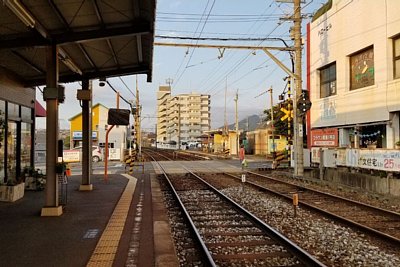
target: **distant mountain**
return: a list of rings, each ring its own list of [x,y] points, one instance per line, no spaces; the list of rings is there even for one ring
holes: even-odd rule
[[[248,117],[239,121],[239,129],[243,129],[246,131],[252,131],[256,129],[259,124],[261,120],[261,117],[257,115],[252,115]],[[233,130],[237,129],[236,128],[235,123],[231,123],[233,124],[228,125],[228,129]],[[223,127],[223,125],[218,128],[222,129]]]

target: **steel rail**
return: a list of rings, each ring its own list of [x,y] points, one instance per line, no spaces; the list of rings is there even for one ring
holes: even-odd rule
[[[347,224],[367,232],[396,245],[400,246],[400,239],[380,231],[359,223],[350,219],[346,218],[303,201],[299,197],[299,203],[307,207],[312,210],[322,213],[329,217]],[[247,173],[266,178],[273,180],[277,182],[289,185],[293,187],[296,187],[302,190],[315,192],[326,196],[332,198],[339,199],[343,201],[364,207],[381,212],[387,213],[393,216],[398,216],[400,219],[400,214],[387,210],[378,208],[367,204],[337,196],[321,191],[300,186],[285,182],[281,180],[277,180],[276,178],[261,174],[249,171],[245,171]],[[249,181],[250,177],[247,177],[246,182],[247,183],[258,188],[269,192],[273,194],[284,198],[291,202],[292,201],[292,197],[282,193],[277,192],[273,190],[260,185],[254,182]],[[240,180],[240,178],[232,174],[226,173],[225,174],[235,178]]]
[[[185,215],[185,218],[189,223],[190,228],[192,232],[195,236],[197,241],[201,248],[201,251],[203,255],[203,259],[208,266],[217,266],[212,257],[210,252],[205,244],[191,218],[189,214],[179,196],[177,192],[173,186],[165,170],[159,162],[155,161],[159,166],[162,171],[165,178],[175,198],[178,202],[180,208]]]
[[[165,155],[159,152],[152,150],[143,149],[142,152],[153,159],[153,161],[157,161],[152,155],[151,157],[151,153],[155,154],[163,158],[164,158],[169,161],[173,161],[174,160]]]
[[[220,197],[235,207],[235,209],[241,213],[248,218],[257,226],[269,236],[274,239],[280,243],[294,255],[304,264],[308,266],[326,266],[319,261],[310,254],[301,248],[296,244],[277,231],[272,227],[267,224],[254,215],[230,198],[225,195],[216,188],[199,176],[184,166],[181,166],[187,171],[210,188],[210,189]]]

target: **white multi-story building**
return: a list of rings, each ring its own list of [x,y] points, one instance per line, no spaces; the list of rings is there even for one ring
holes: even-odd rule
[[[174,142],[178,143],[191,142],[196,142],[203,133],[210,130],[210,96],[195,93],[178,95],[173,97],[171,96],[169,87],[161,86],[158,92],[158,113],[157,136],[157,141],[161,143],[167,143]]]
[[[310,91],[310,97],[312,105],[308,121],[311,129],[309,145],[313,146],[340,147],[365,147],[371,143],[383,148],[394,148],[395,142],[399,139],[400,81],[400,1],[396,0],[377,1],[373,0],[331,0],[316,15],[312,23],[308,25],[307,32],[307,63],[308,71],[307,84]]]
[[[171,88],[168,86],[160,86],[158,91],[157,94],[157,130],[156,128],[157,134],[157,142],[163,142],[167,140],[167,123],[168,119],[167,114],[167,105],[171,97]]]

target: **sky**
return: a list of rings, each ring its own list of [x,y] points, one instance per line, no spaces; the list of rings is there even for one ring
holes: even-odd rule
[[[260,115],[271,106],[270,96],[265,92],[272,87],[274,104],[278,103],[278,97],[284,90],[286,82],[282,79],[288,75],[261,50],[235,50],[231,49],[219,50],[215,48],[198,48],[154,46],[152,83],[147,83],[147,75],[135,75],[109,78],[108,80],[120,93],[125,99],[134,100],[137,77],[140,102],[142,106],[142,130],[155,132],[157,93],[159,86],[167,85],[167,80],[171,80],[172,96],[191,92],[211,95],[211,129],[223,126],[226,117],[228,125],[235,122],[235,95],[238,94],[238,115],[239,121],[253,114]],[[283,38],[289,46],[293,45],[289,31],[293,23],[284,19],[293,13],[293,4],[282,3],[277,0],[253,0],[249,1],[235,0],[157,0],[155,31],[155,42],[172,43],[214,44],[252,46],[257,47],[267,46],[284,47],[283,42],[268,39],[273,38]],[[69,119],[82,111],[75,91],[81,87],[78,83],[65,84],[66,97],[65,102],[59,106],[60,129],[69,129]],[[93,80],[93,104],[100,103],[109,108],[116,108],[116,95],[108,85],[100,88],[98,80]],[[306,0],[302,5],[303,22],[302,27],[302,34],[305,40],[305,25],[310,22],[312,15],[328,0]],[[291,70],[291,62],[288,52],[270,51]],[[160,36],[177,37],[231,39],[253,39],[248,41],[238,40],[195,40],[165,39]],[[45,128],[45,118],[37,118],[36,123],[37,129]],[[36,98],[45,107],[41,91],[42,87],[36,89]],[[120,108],[129,108],[128,104],[120,100]],[[303,47],[303,70],[305,66]],[[303,71],[303,85],[305,80]]]

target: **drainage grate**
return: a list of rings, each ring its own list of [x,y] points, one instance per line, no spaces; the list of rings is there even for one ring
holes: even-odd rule
[[[89,229],[85,234],[83,237],[85,239],[92,239],[96,237],[99,232],[99,229]]]

